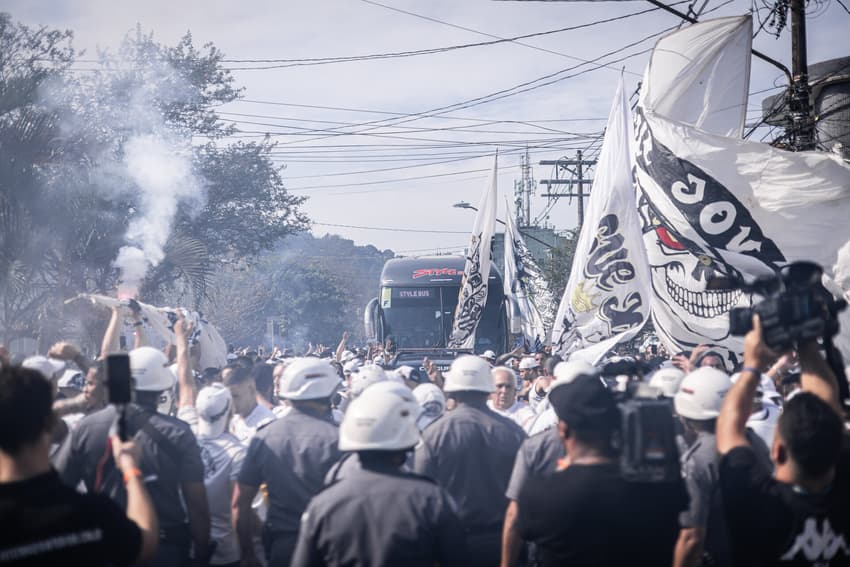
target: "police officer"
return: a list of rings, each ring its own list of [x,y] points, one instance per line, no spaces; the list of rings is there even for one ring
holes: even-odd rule
[[[185,565],[193,551],[195,559],[207,561],[210,529],[210,518],[204,483],[204,470],[198,443],[188,424],[174,417],[158,413],[157,409],[164,398],[170,407],[170,397],[163,395],[174,387],[174,376],[166,366],[167,359],[161,352],[151,347],[141,347],[129,352],[131,373],[135,383],[135,400],[126,409],[127,432],[141,448],[140,469],[157,513],[160,526],[160,545],[153,564],[160,566]],[[54,463],[66,485],[76,487],[81,480],[89,493],[104,492],[120,502],[125,498],[120,473],[108,457],[110,449],[107,440],[117,414],[114,406],[109,406],[82,419],[61,450]]]
[[[732,381],[726,373],[710,366],[703,366],[687,375],[682,381],[674,398],[676,412],[684,423],[688,436],[695,439],[682,458],[682,471],[690,498],[689,509],[680,515],[680,532],[675,551],[674,566],[701,565],[727,565],[731,564],[725,521],[719,486],[719,458],[716,445],[715,428],[725,394],[732,387]],[[762,464],[769,471],[772,467],[767,447],[754,433],[748,432],[747,436]]]
[[[522,550],[522,541],[516,530],[519,497],[526,484],[555,471],[559,460],[566,456],[566,451],[557,429],[557,417],[554,413],[554,409],[547,403],[547,409],[551,412],[553,419],[546,418],[539,424],[540,430],[525,440],[518,451],[506,493],[509,503],[506,509],[502,539],[502,551],[501,566],[506,567],[517,564]],[[568,383],[583,375],[598,376],[599,372],[594,366],[584,361],[559,362],[553,369],[555,380],[552,384],[552,388]]]
[[[267,558],[271,566],[288,565],[296,545],[301,515],[312,497],[321,490],[325,476],[330,468],[341,456],[338,447],[338,428],[334,423],[331,411],[331,399],[341,381],[335,370],[327,361],[315,358],[303,358],[295,360],[286,367],[280,383],[279,395],[290,402],[292,409],[283,416],[258,430],[249,447],[238,481],[234,498],[234,516],[241,548],[243,565],[258,564],[252,541],[252,517],[251,504],[261,484],[267,483],[269,510],[263,530],[263,541]]]
[[[495,390],[489,363],[478,357],[465,355],[456,358],[445,378],[444,391],[456,401],[456,408],[435,421],[422,432],[422,442],[417,446],[414,459],[414,471],[431,477],[447,490],[458,505],[458,513],[467,538],[471,565],[495,565],[499,563],[503,514],[508,503],[505,494],[516,454],[526,435],[514,421],[497,414],[487,407],[488,395]]]
[[[420,439],[416,423],[419,407],[410,390],[398,383],[395,388],[376,385],[365,390],[350,406],[340,426],[339,445],[342,451],[357,452],[360,464],[313,499],[302,517],[297,547],[291,565],[298,567],[318,565],[403,565],[407,566],[464,565],[466,560],[463,535],[451,499],[445,491],[428,478],[406,473],[401,470],[407,454]]]

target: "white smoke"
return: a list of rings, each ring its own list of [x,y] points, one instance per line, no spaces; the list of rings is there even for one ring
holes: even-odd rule
[[[149,269],[160,264],[165,256],[165,249],[179,205],[183,201],[197,199],[204,189],[195,176],[189,150],[180,151],[175,143],[162,134],[153,133],[134,136],[125,143],[123,165],[129,178],[138,190],[136,216],[130,221],[125,238],[128,245],[121,248],[114,264],[120,272],[119,298],[135,297]]]

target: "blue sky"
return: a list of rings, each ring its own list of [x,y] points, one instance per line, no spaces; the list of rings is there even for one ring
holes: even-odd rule
[[[496,92],[589,61],[679,23],[673,15],[655,11],[608,23],[524,40],[525,46],[510,42],[412,57],[234,72],[237,84],[245,88],[245,99],[220,109],[247,135],[271,131],[281,143],[276,156],[290,190],[311,197],[304,208],[315,221],[327,224],[448,231],[423,233],[314,226],[314,234],[337,233],[361,243],[414,253],[464,248],[473,213],[451,207],[458,200],[476,203],[485,185],[496,147],[500,152],[499,193],[513,197],[514,180],[519,178],[519,154],[526,143],[534,147],[531,157],[536,179],[549,178],[552,169],[535,164],[540,160],[572,156],[577,148],[593,155],[623,66],[628,92],[634,91],[649,55],[643,54],[603,67],[584,65],[567,74],[596,69],[534,90],[436,117],[395,124],[353,135],[329,135],[316,129],[354,129],[348,126],[409,113],[422,112]],[[336,57],[428,49],[493,40],[489,36],[512,37],[593,22],[651,9],[647,2],[539,2],[468,0],[380,0],[381,5],[365,0],[264,1],[244,2],[200,0],[121,2],[102,0],[0,0],[0,8],[21,22],[73,29],[76,45],[93,57],[99,48],[114,48],[137,23],[160,41],[171,44],[190,29],[197,45],[212,41],[230,59],[294,59]],[[810,63],[850,54],[850,15],[834,0],[810,5],[808,53]],[[783,77],[781,71],[757,60],[752,65],[751,93],[748,118],[757,119],[762,97],[777,92]],[[763,31],[754,39],[754,46],[790,66],[790,38],[787,29],[778,40]],[[548,221],[561,231],[575,226],[574,206],[563,200],[548,211]],[[711,17],[749,13],[751,1],[708,0]],[[652,47],[649,39],[599,62],[606,62]],[[540,187],[531,207],[535,217],[548,205]],[[264,66],[252,63],[228,63],[231,67]],[[333,110],[296,104],[359,110]]]

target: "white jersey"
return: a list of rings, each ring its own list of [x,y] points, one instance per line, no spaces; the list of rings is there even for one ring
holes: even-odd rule
[[[511,419],[521,427],[524,429],[533,421],[536,415],[533,409],[526,404],[520,401],[516,401],[511,407],[506,410],[500,410],[496,408],[491,399],[487,403],[488,407],[495,412]]]
[[[764,401],[762,410],[757,411],[750,416],[746,422],[746,426],[759,436],[765,443],[768,448],[772,448],[773,438],[781,411],[776,405]]]
[[[255,434],[258,428],[276,419],[274,412],[261,404],[257,404],[253,411],[247,417],[243,418],[235,414],[231,421],[230,430],[243,444],[247,445]]]

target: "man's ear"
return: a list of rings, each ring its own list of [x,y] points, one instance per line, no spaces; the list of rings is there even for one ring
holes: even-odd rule
[[[559,434],[559,436],[563,442],[568,439],[570,435],[570,431],[569,426],[565,421],[559,420],[557,425]]]

